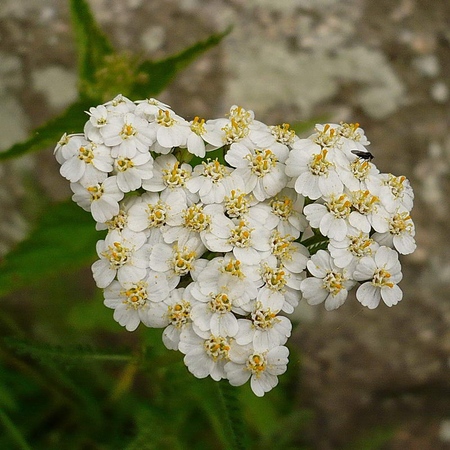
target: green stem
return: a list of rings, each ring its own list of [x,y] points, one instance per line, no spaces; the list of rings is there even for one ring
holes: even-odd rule
[[[19,449],[24,450],[32,450],[30,446],[27,443],[25,439],[20,431],[14,424],[10,419],[6,413],[0,407],[0,422],[1,422],[14,443]]]
[[[224,419],[229,433],[229,438],[230,450],[247,450],[247,432],[241,406],[236,394],[236,388],[231,386],[227,381],[221,381],[217,383],[218,387],[219,395],[225,415]]]

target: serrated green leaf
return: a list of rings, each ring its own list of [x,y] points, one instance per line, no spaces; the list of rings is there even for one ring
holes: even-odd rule
[[[82,132],[87,118],[84,113],[93,103],[86,101],[78,101],[74,103],[60,115],[34,130],[32,135],[28,140],[16,144],[3,152],[0,152],[0,161],[18,157],[28,153],[35,152],[50,146],[54,147],[64,133],[77,133]]]
[[[97,71],[104,66],[104,58],[114,52],[113,46],[98,25],[86,0],[70,0],[70,7],[73,27],[75,35],[78,58],[79,89],[82,96],[89,86],[94,83]]]
[[[138,73],[145,74],[145,82],[141,82],[137,81],[132,93],[133,96],[139,98],[147,98],[158,94],[171,82],[175,75],[206,51],[216,46],[232,30],[230,26],[224,32],[212,35],[208,38],[189,47],[177,54],[162,60],[156,61],[146,60],[138,67]]]
[[[56,274],[82,267],[93,261],[96,257],[95,243],[104,235],[95,230],[93,218],[71,201],[52,205],[45,210],[35,229],[31,234],[6,256],[0,267],[0,296],[6,295],[41,279]]]

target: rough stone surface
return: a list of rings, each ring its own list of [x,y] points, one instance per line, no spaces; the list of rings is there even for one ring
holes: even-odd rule
[[[117,47],[154,58],[169,55],[233,23],[233,33],[219,46],[194,63],[159,97],[183,116],[219,117],[235,102],[255,111],[257,118],[269,123],[305,121],[323,117],[361,123],[372,143],[371,150],[381,171],[407,175],[415,189],[416,199],[413,214],[417,229],[418,251],[402,259],[404,300],[394,308],[381,307],[375,311],[361,309],[353,297],[337,312],[327,313],[318,307],[312,313],[301,313],[310,307],[302,305],[299,325],[291,341],[302,353],[298,401],[316,411],[313,427],[316,449],[340,449],[353,439],[377,427],[396,425],[394,434],[383,450],[411,449],[434,450],[449,448],[450,386],[450,250],[448,240],[450,213],[450,123],[449,77],[450,69],[450,3],[446,0],[377,0],[292,0],[280,2],[268,0],[170,0],[147,2],[140,0],[90,0],[98,21]],[[5,147],[61,110],[73,97],[76,58],[67,3],[54,0],[2,0],[0,6],[0,147]],[[50,149],[35,158],[40,186],[53,197],[69,196],[67,183],[60,177]],[[0,179],[0,209],[8,199],[21,199],[26,193],[5,188],[13,176],[8,168]],[[2,219],[13,223],[10,214]],[[65,88],[54,89],[60,82]]]

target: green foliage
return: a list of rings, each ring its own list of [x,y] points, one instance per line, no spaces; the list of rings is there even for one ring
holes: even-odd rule
[[[94,222],[91,216],[71,201],[48,206],[31,234],[6,256],[0,267],[0,297],[19,289],[25,287],[44,278],[58,273],[62,274],[92,262],[96,256],[95,246],[98,239],[102,237],[102,233],[96,232],[94,226]]]
[[[109,100],[120,93],[135,98],[146,98],[159,94],[174,78],[178,73],[205,52],[218,44],[231,31],[231,27],[221,33],[216,34],[185,49],[177,54],[157,61],[149,60],[140,61],[138,57],[126,52],[119,52],[115,50],[96,22],[86,0],[70,0],[72,23],[76,40],[78,56],[78,80],[79,98],[64,113],[35,130],[30,138],[23,142],[14,145],[0,154],[0,160],[5,160],[41,150],[49,146],[54,146],[63,134],[82,131],[87,118],[84,112],[91,107]]]
[[[199,42],[175,55],[159,61],[145,61],[139,66],[138,73],[148,75],[144,82],[137,82],[132,91],[132,96],[138,98],[144,98],[155,95],[162,91],[167,84],[175,77],[175,75],[200,56],[204,52],[218,45],[223,38],[231,32],[231,28],[227,28],[224,32],[212,35],[206,40]]]
[[[318,230],[312,230],[316,233],[315,234],[309,238],[300,242],[306,247],[307,247],[311,255],[315,254],[318,251],[322,249],[327,249],[328,244],[330,240],[326,237],[322,236]]]
[[[86,101],[77,101],[67,108],[62,114],[57,117],[52,119],[44,125],[37,128],[27,140],[23,142],[15,144],[8,149],[0,153],[0,161],[19,157],[25,154],[35,152],[47,147],[55,147],[58,141],[64,133],[71,133],[80,132],[83,128],[86,121],[86,115],[82,112],[89,109],[93,103]]]

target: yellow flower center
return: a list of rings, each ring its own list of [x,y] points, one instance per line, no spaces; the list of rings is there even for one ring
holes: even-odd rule
[[[259,177],[262,177],[269,173],[276,164],[278,160],[275,154],[269,149],[265,149],[261,150],[256,148],[254,151],[254,155],[247,154],[245,158],[249,161],[249,165],[252,173]]]
[[[214,336],[210,335],[212,336],[204,342],[204,347],[207,354],[215,361],[223,359],[228,359],[228,356],[230,348],[229,342],[226,338],[219,336]]]

